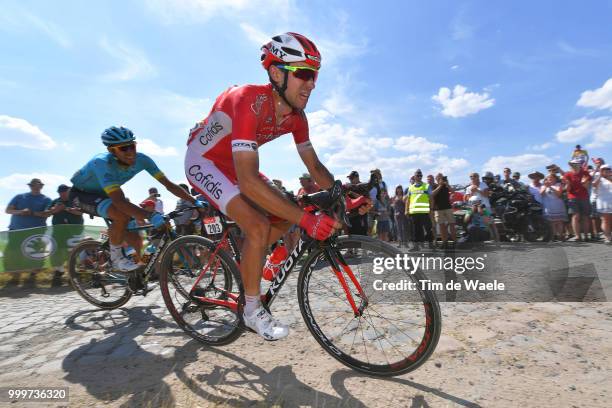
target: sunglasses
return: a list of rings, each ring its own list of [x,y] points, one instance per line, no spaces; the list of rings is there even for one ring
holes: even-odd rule
[[[298,66],[282,65],[278,65],[277,67],[293,73],[293,76],[299,79],[304,81],[308,81],[312,80],[316,82],[318,75],[318,70],[314,68],[308,67]]]
[[[416,174],[415,177],[420,177],[418,178],[422,177],[422,174]]]
[[[134,151],[136,150],[136,143],[131,143],[127,144],[114,146],[111,147],[114,149],[121,151],[121,152]]]

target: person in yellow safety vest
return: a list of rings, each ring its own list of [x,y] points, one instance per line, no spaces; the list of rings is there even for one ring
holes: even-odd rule
[[[427,240],[429,248],[433,248],[433,243],[432,224],[430,216],[431,202],[430,204],[432,190],[430,185],[422,182],[422,173],[420,169],[417,169],[414,174],[415,182],[408,187],[405,213],[411,217],[413,228],[413,250],[419,250],[419,246]]]

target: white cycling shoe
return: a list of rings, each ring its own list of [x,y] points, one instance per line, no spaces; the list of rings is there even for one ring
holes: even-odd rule
[[[289,327],[274,319],[263,306],[258,307],[252,315],[243,314],[244,323],[249,328],[253,330],[267,341],[273,341],[281,339],[289,335]]]
[[[141,267],[142,266],[136,263],[130,258],[123,256],[119,256],[118,259],[113,259],[111,256],[111,261],[114,269],[120,272],[131,272]]]

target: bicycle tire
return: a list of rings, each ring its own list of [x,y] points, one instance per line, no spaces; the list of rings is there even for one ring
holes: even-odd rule
[[[98,264],[101,255],[106,260],[110,260],[110,254],[108,250],[103,248],[103,243],[96,240],[85,240],[76,245],[70,252],[69,263],[69,280],[71,285],[84,300],[100,309],[111,310],[122,306],[129,301],[133,294],[131,290],[129,289],[125,275],[113,274],[108,266],[102,266]],[[96,271],[92,273],[92,280],[88,283],[82,282],[81,275],[77,269],[79,265],[81,254],[88,251],[96,254],[96,259],[94,264]],[[121,292],[121,286],[124,286],[123,293],[120,293],[116,299],[111,301],[104,301],[92,295],[88,290],[92,289],[106,291],[105,281],[112,282],[119,285],[119,292]],[[124,278],[126,283],[121,283]],[[100,297],[104,298],[102,292]],[[92,285],[89,288],[85,285]],[[103,267],[103,270],[98,269]]]
[[[423,326],[421,337],[415,336],[418,341],[413,350],[398,361],[388,361],[378,330],[374,329],[375,336],[370,340],[374,344],[377,340],[387,361],[382,364],[369,362],[368,345],[365,340],[365,333],[374,326],[372,315],[363,319],[363,328],[361,319],[374,309],[371,303],[366,307],[363,315],[357,318],[349,306],[346,315],[359,320],[359,322],[352,321],[348,318],[349,322],[335,340],[329,338],[330,331],[337,330],[342,324],[334,323],[337,319],[332,320],[327,335],[318,322],[327,322],[321,318],[315,318],[314,307],[321,309],[320,314],[325,314],[326,307],[332,313],[343,312],[332,303],[335,299],[324,298],[322,302],[316,302],[316,282],[311,285],[311,279],[327,279],[323,282],[333,282],[339,289],[336,296],[347,304],[346,297],[334,274],[324,274],[322,270],[314,273],[316,264],[320,261],[329,266],[323,255],[323,248],[318,248],[310,254],[299,274],[297,285],[299,306],[305,323],[312,335],[327,353],[343,364],[353,369],[370,375],[384,377],[400,375],[416,369],[430,357],[438,343],[441,331],[441,312],[435,293],[431,291],[418,290],[421,305],[415,302],[417,310],[422,306]],[[369,237],[352,235],[338,237],[336,241],[337,250],[360,250],[378,251],[379,256],[392,257],[403,253],[391,245]],[[350,350],[358,350],[354,342],[360,328],[367,361],[355,357]],[[346,352],[346,346],[340,344],[343,340],[350,341],[343,333],[349,325],[353,326],[350,330],[355,332],[352,344]],[[392,303],[402,313],[409,314],[409,303],[399,305]],[[416,271],[410,279],[414,280],[425,279],[421,271]],[[365,281],[372,276],[361,279],[355,274],[366,293]],[[398,335],[403,333],[391,320]],[[376,320],[383,316],[376,310]],[[371,302],[378,293],[369,297]],[[402,320],[393,318],[398,324]],[[384,305],[387,309],[392,306]],[[386,336],[386,331],[381,333]],[[366,258],[356,258],[361,260]]]
[[[239,316],[227,308],[209,304],[204,304],[190,297],[182,284],[178,283],[173,271],[173,260],[175,251],[179,248],[184,248],[190,245],[206,249],[210,255],[216,250],[217,244],[207,238],[191,235],[178,238],[170,243],[164,251],[160,264],[159,284],[166,307],[179,327],[193,338],[204,344],[215,346],[228,344],[236,340],[242,333]],[[220,336],[213,336],[209,334],[215,332],[217,328],[204,327],[199,329],[185,320],[186,313],[200,313],[203,318],[197,324],[206,326],[206,322],[211,320],[204,320],[204,316],[216,311],[228,313],[234,316],[231,322],[221,324],[228,332]],[[242,285],[239,272],[236,264],[232,257],[226,251],[219,249],[216,254],[223,270],[224,290],[230,291],[234,290],[234,283],[238,286],[238,293],[242,294]],[[178,299],[171,294],[171,286],[175,288],[182,299]],[[176,306],[174,300],[178,302],[184,301],[180,311]],[[209,333],[202,333],[198,330],[205,330]],[[223,298],[222,294],[217,298]]]

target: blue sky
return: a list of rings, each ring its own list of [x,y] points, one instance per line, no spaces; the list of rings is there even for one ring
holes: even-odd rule
[[[172,181],[184,182],[183,158],[188,130],[206,115],[217,95],[232,84],[263,83],[268,79],[259,62],[259,47],[270,36],[291,30],[305,34],[317,43],[323,54],[323,68],[307,109],[313,143],[324,163],[341,180],[354,168],[365,177],[371,168],[379,167],[389,185],[405,184],[416,167],[428,173],[445,172],[455,184],[466,182],[469,171],[500,171],[506,165],[525,174],[554,162],[564,166],[576,142],[587,147],[592,157],[612,158],[612,3],[598,0],[580,3],[544,1],[402,2],[249,0],[134,0],[97,2],[4,0],[0,19],[0,202],[4,208],[13,195],[27,191],[26,182],[36,176],[47,182],[43,192],[54,199],[57,185],[65,181],[93,155],[104,150],[98,139],[103,128],[119,123],[135,131],[140,150],[150,154]],[[260,151],[261,170],[271,178],[281,178],[289,188],[298,188],[297,177],[305,170],[288,135],[265,145]],[[139,202],[156,182],[143,173],[124,186],[127,196]],[[0,214],[0,229],[7,228],[9,215]],[[162,190],[168,208],[175,200]]]

